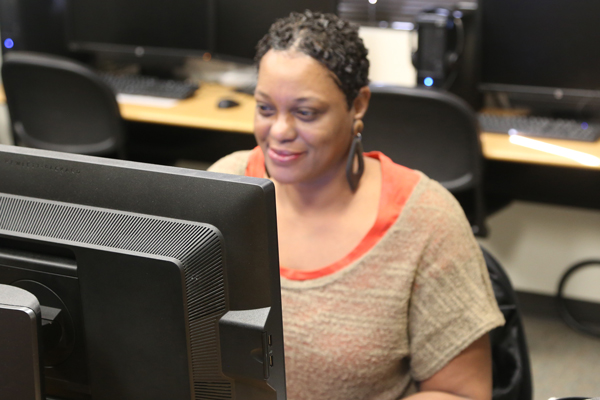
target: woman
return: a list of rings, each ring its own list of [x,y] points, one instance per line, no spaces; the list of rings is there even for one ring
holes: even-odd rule
[[[367,52],[355,26],[334,16],[308,12],[277,21],[257,46],[258,80],[256,90],[255,136],[259,146],[252,151],[234,153],[211,166],[212,171],[272,178],[276,191],[288,399],[395,399],[409,395],[413,382],[417,383],[418,391],[413,398],[490,400],[491,396],[491,362],[487,332],[502,323],[481,253],[459,205],[448,192],[419,172],[397,165],[379,151],[362,155],[360,137],[369,101]]]

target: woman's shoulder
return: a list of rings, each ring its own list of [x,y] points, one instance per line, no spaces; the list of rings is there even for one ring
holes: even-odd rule
[[[421,176],[417,190],[419,196],[418,197],[417,205],[429,208],[437,208],[443,211],[457,211],[462,210],[462,208],[454,196],[443,186],[437,181],[429,177],[421,172],[417,171]]]
[[[232,153],[220,159],[213,164],[208,168],[208,171],[215,172],[239,175],[245,175],[246,168],[252,152],[251,150],[244,150]]]
[[[413,213],[424,214],[429,217],[434,216],[442,220],[451,220],[462,223],[466,218],[462,207],[455,197],[444,187],[438,182],[430,178],[420,171],[415,171],[421,176],[417,185],[416,185],[410,198],[406,205],[407,210]]]
[[[430,178],[421,171],[411,169],[396,163],[380,152],[377,157],[382,164],[382,168],[386,177],[383,184],[387,186],[386,191],[396,193],[396,197],[404,197],[403,203],[405,208],[409,209],[413,212],[425,212],[430,213],[436,210],[447,216],[462,217],[463,212],[461,206],[452,194],[438,182]]]

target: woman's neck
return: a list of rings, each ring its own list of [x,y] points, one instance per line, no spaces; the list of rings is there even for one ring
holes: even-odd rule
[[[330,264],[342,258],[358,245],[375,223],[379,210],[382,183],[381,167],[378,160],[365,157],[365,171],[360,181],[358,189],[355,193],[351,191],[345,175],[345,169],[335,175],[335,178],[319,185],[276,185],[277,217],[281,264],[289,268],[303,270],[313,270]]]

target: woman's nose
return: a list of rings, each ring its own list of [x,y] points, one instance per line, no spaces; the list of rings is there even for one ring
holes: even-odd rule
[[[270,136],[280,141],[288,141],[293,140],[296,136],[293,117],[288,114],[280,113],[277,117],[270,129]]]

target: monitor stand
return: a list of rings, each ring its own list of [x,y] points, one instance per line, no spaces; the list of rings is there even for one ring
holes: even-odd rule
[[[6,327],[0,330],[0,383],[0,399],[23,400],[42,400],[42,366],[40,346],[41,308],[37,298],[26,290],[11,286],[0,284],[0,327]]]

